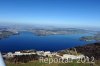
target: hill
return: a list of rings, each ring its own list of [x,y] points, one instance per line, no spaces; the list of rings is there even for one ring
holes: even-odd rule
[[[93,56],[96,60],[100,60],[100,43],[98,42],[99,43],[87,44],[89,45],[75,47],[78,53],[81,53],[89,57]]]

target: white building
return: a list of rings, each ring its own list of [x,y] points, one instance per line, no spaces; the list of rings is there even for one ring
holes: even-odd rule
[[[75,55],[65,54],[60,58],[65,59],[69,59],[67,58],[73,59],[77,59],[86,57],[83,55],[76,55],[78,56]]]
[[[62,59],[68,59],[68,58],[72,59],[76,59],[78,58],[74,55],[64,54],[62,57]]]
[[[50,51],[46,51],[45,53],[44,51],[44,56],[47,56],[52,57],[52,55]]]
[[[52,52],[53,57],[54,56],[57,56],[59,54],[56,52]]]
[[[43,56],[44,55],[44,51],[37,51],[36,54],[39,55]]]
[[[5,55],[2,56],[6,58],[11,58],[15,56],[12,54],[14,53],[10,52]]]
[[[28,55],[37,54],[33,52],[31,53],[26,53],[16,52],[12,55]]]

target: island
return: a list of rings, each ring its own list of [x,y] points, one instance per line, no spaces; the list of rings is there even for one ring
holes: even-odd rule
[[[0,29],[0,39],[7,38],[10,36],[19,34],[19,32],[14,30],[6,29]]]
[[[46,29],[40,28],[42,29],[34,29],[30,30],[32,33],[38,36],[42,36],[53,35],[62,35],[75,34],[80,34],[89,32],[89,31],[82,29],[70,28],[58,28],[50,29]]]
[[[80,38],[80,40],[85,41],[100,41],[100,32],[98,32],[92,36],[84,36]]]

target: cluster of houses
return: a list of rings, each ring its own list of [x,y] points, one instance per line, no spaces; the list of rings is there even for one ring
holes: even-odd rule
[[[32,52],[28,53],[30,52],[26,53],[28,52],[22,52],[18,51],[14,53],[10,52],[2,56],[6,58],[11,58],[17,55],[18,56],[25,55],[29,55],[36,54],[40,56],[49,57],[55,57],[53,56],[58,57],[64,59],[68,59],[69,58],[73,59],[84,58],[86,56],[79,54],[81,55],[77,55],[65,54],[61,55],[63,56],[59,55],[60,54],[56,52],[44,51],[40,51]]]

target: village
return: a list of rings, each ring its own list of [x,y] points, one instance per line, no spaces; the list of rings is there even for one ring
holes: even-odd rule
[[[24,56],[37,55],[39,58],[42,57],[48,58],[46,57],[50,58],[54,58],[55,56],[55,58],[68,59],[69,58],[73,60],[82,58],[86,57],[82,54],[76,54],[78,55],[72,54],[74,55],[70,54],[66,54],[60,55],[61,54],[57,52],[43,51],[38,51],[26,50],[28,51],[24,50],[26,51],[15,51],[14,53],[10,52],[7,53],[2,56],[5,58],[14,58],[16,56]]]

